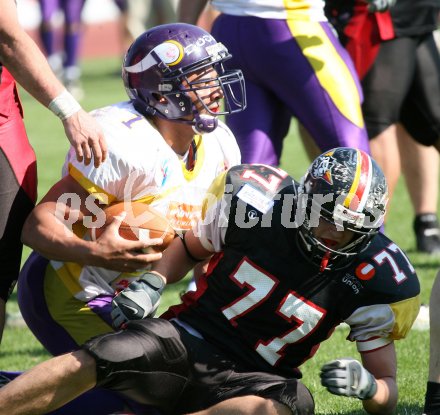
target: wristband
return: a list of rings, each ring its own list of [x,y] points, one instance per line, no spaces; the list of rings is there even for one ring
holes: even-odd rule
[[[157,274],[153,272],[147,271],[140,277],[138,281],[140,281],[146,284],[156,291],[160,294],[161,294],[165,287],[165,283],[163,279]]]
[[[48,108],[50,110],[63,121],[70,117],[72,115],[79,111],[81,108],[80,104],[77,101],[66,89],[55,98],[49,103]]]

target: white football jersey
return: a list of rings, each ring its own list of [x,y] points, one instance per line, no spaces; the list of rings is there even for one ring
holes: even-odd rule
[[[212,5],[222,13],[239,16],[254,16],[269,19],[287,19],[313,21],[327,21],[324,12],[324,0],[212,0]]]
[[[190,229],[200,217],[202,203],[206,192],[214,178],[230,167],[240,163],[240,151],[232,133],[222,121],[213,133],[196,135],[188,157],[195,160],[193,168],[188,170],[183,159],[175,153],[150,121],[136,111],[130,102],[124,102],[93,111],[93,115],[103,128],[108,147],[108,157],[100,167],[95,168],[92,163],[87,166],[77,161],[74,150],[70,149],[63,170],[63,174],[69,174],[90,193],[91,201],[96,198],[107,204],[118,201],[144,201],[165,214],[177,231]],[[125,274],[89,266],[82,267],[77,264],[52,261],[52,265],[62,280],[76,298],[86,302],[100,294],[110,294],[125,287],[134,279],[138,278],[139,274]]]

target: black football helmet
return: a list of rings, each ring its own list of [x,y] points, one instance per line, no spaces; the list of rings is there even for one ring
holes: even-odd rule
[[[125,56],[122,69],[122,76],[127,93],[138,111],[145,115],[154,115],[167,119],[192,124],[197,133],[212,132],[217,126],[217,116],[224,114],[230,114],[241,111],[246,108],[246,100],[243,73],[239,70],[226,70],[222,64],[231,57],[224,45],[218,42],[207,32],[199,27],[188,24],[178,23],[157,26],[139,36],[130,47]],[[223,111],[213,112],[203,101],[198,93],[202,89],[217,87],[222,91],[224,102]],[[217,77],[189,82],[188,75],[196,71],[211,67],[217,71]],[[201,115],[189,97],[188,92],[194,92],[207,113]],[[194,118],[190,121],[181,118],[192,114]]]
[[[321,269],[337,269],[348,265],[358,253],[366,249],[374,235],[378,233],[383,222],[388,200],[388,192],[386,180],[382,171],[375,161],[366,153],[358,149],[341,147],[327,151],[315,159],[308,169],[300,184],[298,198],[299,208],[305,210],[305,216],[299,229],[300,247],[307,258],[320,265]],[[338,230],[351,230],[355,235],[352,240],[345,246],[339,249],[334,249],[316,238],[311,229],[317,226],[322,219],[334,224]]]

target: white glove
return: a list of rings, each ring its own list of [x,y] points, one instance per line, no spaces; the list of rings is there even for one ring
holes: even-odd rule
[[[165,286],[163,279],[158,275],[147,271],[140,279],[132,282],[123,290],[114,297],[112,301],[112,308],[111,315],[114,327],[118,329],[122,328],[128,321],[143,319],[149,317],[153,317],[159,305],[161,294]]]
[[[383,12],[387,10],[395,4],[396,0],[366,0],[369,6],[368,5],[368,10],[371,12]]]
[[[375,394],[377,390],[377,384],[374,376],[367,371],[358,360],[348,358],[341,358],[327,363],[322,367],[320,375],[321,379],[321,383],[331,394],[353,397],[363,400],[372,398]]]

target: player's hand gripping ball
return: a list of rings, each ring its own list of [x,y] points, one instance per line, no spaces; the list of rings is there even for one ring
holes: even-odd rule
[[[105,207],[103,210],[105,214],[105,222],[103,226],[90,228],[90,232],[92,240],[98,239],[108,225],[113,221],[114,217],[125,211],[126,215],[119,228],[119,234],[122,238],[135,241],[137,240],[144,241],[154,238],[163,238],[163,244],[151,246],[145,249],[145,253],[161,252],[169,245],[176,235],[174,230],[165,216],[160,212],[146,203],[138,202],[118,202]]]

